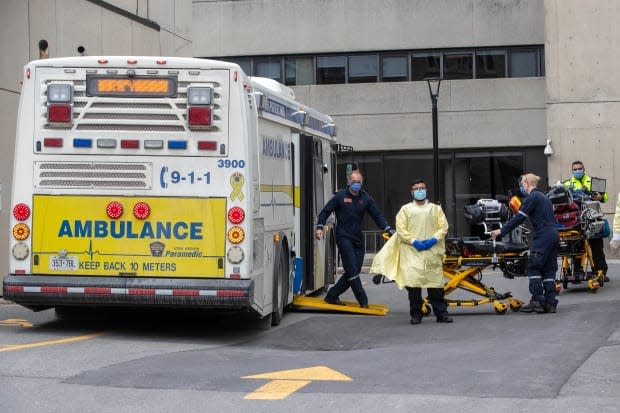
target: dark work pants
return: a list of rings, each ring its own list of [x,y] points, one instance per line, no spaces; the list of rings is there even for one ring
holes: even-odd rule
[[[442,288],[427,288],[430,304],[436,317],[439,318],[447,315],[447,304],[444,298],[444,289]],[[410,309],[410,317],[421,318],[423,314],[422,309],[423,304],[422,299],[421,288],[415,287],[407,287]]]
[[[593,273],[596,274],[598,270],[602,270],[606,275],[608,267],[606,262],[606,258],[604,253],[603,240],[602,238],[593,238],[588,240],[591,249],[593,261]]]
[[[542,303],[548,303],[555,306],[559,302],[556,298],[555,278],[558,267],[557,259],[559,240],[556,228],[549,230],[544,230],[535,236],[533,240],[527,267],[527,271],[529,282],[529,290],[532,296],[532,300],[536,300]]]
[[[335,284],[327,293],[328,298],[336,299],[350,287],[352,290],[360,306],[364,306],[368,304],[368,299],[360,278],[360,274],[363,263],[365,251],[364,243],[347,238],[338,238],[337,243],[342,262],[344,273]]]

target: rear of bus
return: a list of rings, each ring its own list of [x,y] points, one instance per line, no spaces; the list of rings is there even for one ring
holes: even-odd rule
[[[251,255],[246,249],[246,212],[249,205],[247,148],[243,143],[253,118],[248,115],[249,93],[243,88],[241,74],[235,65],[201,59],[142,57],[77,57],[34,61],[25,67],[17,130],[10,224],[9,274],[3,281],[4,297],[34,310],[74,306],[128,306],[141,305],[232,308],[250,308],[253,302],[253,283],[248,277]]]

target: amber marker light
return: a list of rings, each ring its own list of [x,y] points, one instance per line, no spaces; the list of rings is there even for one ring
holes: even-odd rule
[[[122,216],[123,212],[124,212],[123,207],[121,203],[116,201],[113,201],[108,204],[106,208],[106,212],[109,218],[113,219],[117,219]]]
[[[229,241],[234,244],[238,244],[242,242],[245,238],[245,234],[243,229],[239,227],[232,227],[227,231],[227,236]]]
[[[30,229],[29,228],[26,224],[22,223],[19,223],[14,226],[12,230],[13,236],[16,240],[24,240],[28,238],[30,233]]]
[[[134,216],[138,219],[142,220],[147,218],[150,214],[151,210],[148,204],[144,202],[139,202],[137,203],[136,203],[133,209]]]

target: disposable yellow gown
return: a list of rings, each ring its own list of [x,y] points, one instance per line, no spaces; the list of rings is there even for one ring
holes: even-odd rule
[[[371,266],[370,273],[375,274],[382,274],[387,278],[395,281],[399,289],[406,287],[439,288],[443,287],[443,270],[442,265],[445,252],[445,238],[448,231],[448,223],[444,213],[440,206],[427,201],[424,205],[419,205],[414,202],[405,205],[401,208],[396,217],[396,232],[376,255]],[[431,248],[423,251],[418,251],[411,245],[414,240],[425,240],[434,237],[439,241]]]

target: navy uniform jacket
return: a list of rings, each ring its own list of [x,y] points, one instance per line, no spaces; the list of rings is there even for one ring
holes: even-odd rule
[[[327,219],[331,213],[335,211],[337,221],[336,232],[337,237],[349,238],[358,242],[363,242],[362,225],[362,221],[365,213],[368,212],[380,229],[386,230],[389,226],[385,218],[370,195],[363,191],[361,191],[356,195],[351,194],[347,188],[337,192],[332,198],[324,207],[318,216],[317,225],[317,229],[322,229]]]
[[[553,211],[553,205],[547,196],[543,194],[535,187],[525,199],[517,214],[512,217],[507,223],[502,226],[501,231],[501,235],[506,235],[522,223],[529,217],[532,223],[535,232],[534,237],[536,238],[553,233],[557,236],[557,232],[556,223]]]

